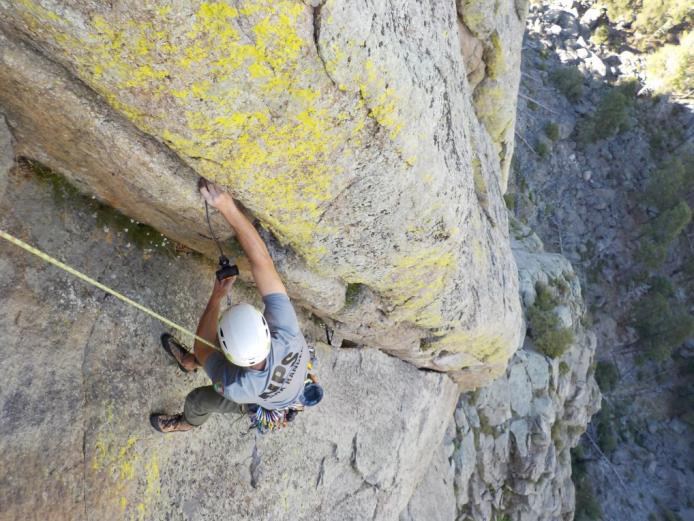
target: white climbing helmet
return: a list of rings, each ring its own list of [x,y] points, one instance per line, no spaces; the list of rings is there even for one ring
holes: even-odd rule
[[[265,318],[256,308],[251,305],[243,303],[231,307],[224,311],[218,323],[218,339],[225,355],[233,364],[242,367],[248,367],[262,361],[268,356],[271,345],[270,332]]]

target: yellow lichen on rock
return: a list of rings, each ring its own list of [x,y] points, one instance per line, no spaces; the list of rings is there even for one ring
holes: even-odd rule
[[[399,97],[394,88],[389,87],[382,75],[377,73],[374,63],[371,59],[367,59],[364,65],[364,79],[359,85],[360,92],[370,109],[370,113],[379,124],[389,130],[389,135],[391,139],[395,139],[400,134],[403,125],[397,113],[397,108],[400,101]]]
[[[25,37],[126,117],[118,118],[89,91],[107,134],[117,127],[147,152],[160,150],[170,175],[151,172],[157,161],[142,161],[135,172],[122,149],[136,149],[127,139],[113,145],[121,167],[115,177],[142,189],[142,193],[128,192],[128,212],[137,213],[140,206],[152,205],[151,221],[170,234],[182,214],[190,225],[185,237],[198,249],[204,231],[198,202],[191,196],[195,173],[223,184],[288,250],[277,248],[290,292],[304,303],[318,301],[327,286],[331,295],[314,308],[338,321],[345,285],[364,284],[366,318],[370,340],[380,347],[390,345],[384,330],[407,329],[412,351],[416,351],[420,340],[465,327],[484,329],[486,323],[478,317],[495,309],[514,325],[516,312],[498,304],[500,295],[515,294],[514,280],[488,280],[509,263],[503,228],[477,210],[479,205],[496,219],[499,202],[494,151],[504,154],[513,119],[504,82],[514,56],[505,53],[505,32],[497,31],[490,41],[489,76],[475,91],[477,113],[493,140],[477,125],[467,89],[458,81],[461,68],[451,48],[458,40],[439,36],[457,28],[453,10],[425,13],[419,4],[356,7],[349,3],[324,2],[319,7],[301,0],[173,1],[89,7],[82,3],[58,3],[51,0],[20,0],[18,6],[0,8]],[[464,298],[486,291],[496,295],[475,310],[452,294],[466,285],[465,278],[473,270],[481,273]],[[87,186],[101,185],[111,166],[107,158],[93,162]],[[104,184],[97,196],[120,194],[120,187]],[[485,164],[470,164],[476,150],[483,154]],[[391,8],[399,16],[379,16]],[[476,142],[468,134],[481,135]]]
[[[505,365],[512,354],[514,350],[508,347],[508,339],[502,332],[482,331],[478,331],[474,333],[459,330],[448,334],[432,341],[429,345],[429,349],[434,349],[439,352],[444,351],[454,353],[461,352],[469,355],[480,363],[488,366]],[[505,332],[510,336],[513,332]],[[461,367],[463,368],[468,367],[469,365]]]
[[[333,110],[336,92],[318,88],[325,81],[325,71],[313,48],[311,10],[304,3],[288,0],[276,2],[265,0],[231,5],[224,2],[202,2],[186,16],[164,7],[146,8],[149,18],[144,20],[141,12],[122,13],[110,20],[107,14],[91,16],[83,31],[66,31],[71,39],[61,39],[62,27],[53,26],[52,37],[75,62],[81,76],[110,103],[143,131],[158,136],[192,164],[200,174],[233,188],[235,193],[284,242],[289,243],[317,270],[325,250],[321,239],[335,231],[320,222],[321,215],[334,196],[347,182],[337,155],[349,156],[349,145],[362,146],[361,134],[370,115],[395,141],[404,126],[399,116],[400,95],[385,80],[372,60],[367,60],[359,77],[352,79],[359,97],[342,97],[342,111]],[[147,108],[153,102],[168,105],[173,112],[184,115],[184,127]],[[45,25],[50,21],[47,9],[35,7],[26,11]],[[344,50],[335,49],[332,66],[348,56]],[[405,164],[411,168],[417,157],[408,153]]]
[[[440,304],[436,298],[444,288],[450,274],[455,265],[455,257],[452,252],[434,248],[410,254],[399,256],[395,262],[396,269],[387,277],[383,281],[383,285],[380,289],[385,295],[390,296],[396,307],[394,316],[401,320],[409,321],[421,327],[434,328],[441,327],[443,322],[440,310]]]
[[[137,504],[136,508],[138,516],[138,521],[146,521],[148,509],[160,494],[160,484],[159,461],[155,452],[150,458],[144,469],[145,481],[145,490],[141,501]]]
[[[196,167],[201,174],[231,187],[284,241],[289,242],[315,265],[324,250],[315,238],[322,208],[331,200],[340,168],[333,158],[336,151],[362,130],[364,123],[352,113],[348,119],[331,112],[332,96],[316,87],[323,72],[319,61],[305,58],[313,51],[310,37],[310,8],[298,1],[263,1],[242,3],[237,8],[223,2],[203,2],[184,20],[167,8],[150,9],[150,19],[142,21],[142,16],[108,21],[105,14],[92,16],[86,29],[70,40],[59,38],[61,27],[54,27],[54,39],[74,59],[83,78],[143,131],[159,136]],[[169,104],[172,110],[185,115],[187,126],[177,128],[159,114],[149,113],[142,99]],[[59,16],[27,0],[27,17],[38,19],[43,26]],[[351,105],[354,113],[361,112],[355,99]],[[388,118],[385,109],[377,109],[381,118]]]
[[[160,494],[159,458],[154,452],[144,461],[142,439],[130,435],[124,442],[114,428],[115,422],[114,402],[108,401],[104,407],[101,428],[96,434],[93,444],[93,454],[89,467],[99,478],[104,480],[110,493],[102,495],[98,500],[105,504],[118,505],[125,519],[142,521],[146,520],[149,507],[156,502]],[[139,490],[137,503],[131,503],[127,498],[134,498],[134,490]],[[142,480],[144,475],[144,491]]]

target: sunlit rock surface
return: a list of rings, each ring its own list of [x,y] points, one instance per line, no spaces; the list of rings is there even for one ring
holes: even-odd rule
[[[209,382],[202,371],[184,375],[159,346],[159,336],[165,329],[159,322],[3,241],[0,245],[0,349],[4,377],[0,391],[0,519],[7,521],[34,519],[81,520],[250,519],[256,520],[363,519],[396,520],[426,471],[455,408],[458,389],[447,375],[419,369],[375,349],[335,349],[319,343],[323,330],[301,313],[301,327],[318,352],[317,374],[327,393],[320,405],[301,414],[288,429],[263,436],[248,432],[248,419],[237,415],[215,416],[196,431],[165,436],[154,431],[147,420],[151,412],[179,413],[186,393]],[[212,286],[211,263],[200,255],[178,251],[162,236],[74,192],[53,174],[38,174],[24,167],[0,175],[0,227],[33,244],[189,328],[194,328]],[[233,301],[259,301],[253,289],[236,283]]]
[[[334,325],[338,335],[352,342],[379,347],[419,366],[453,372],[460,383],[473,388],[500,374],[522,338],[516,267],[509,247],[507,218],[502,198],[511,150],[524,3],[499,8],[483,2],[384,3],[269,1],[241,2],[120,2],[110,3],[0,0],[0,105],[15,137],[17,154],[39,160],[74,181],[81,189],[194,249],[212,253],[194,180],[200,174],[226,185],[267,231],[268,240],[294,299]],[[471,84],[461,41],[461,22],[472,36],[477,70],[481,45],[485,72]]]

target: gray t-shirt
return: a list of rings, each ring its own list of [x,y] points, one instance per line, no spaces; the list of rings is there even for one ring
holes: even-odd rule
[[[231,401],[241,404],[257,404],[267,409],[281,409],[296,402],[303,389],[307,373],[310,356],[307,344],[300,330],[295,312],[288,296],[282,293],[273,293],[262,297],[265,305],[264,315],[271,333],[271,347],[264,370],[256,370],[235,366],[220,352],[215,352],[207,358],[204,368],[214,385],[215,390]]]

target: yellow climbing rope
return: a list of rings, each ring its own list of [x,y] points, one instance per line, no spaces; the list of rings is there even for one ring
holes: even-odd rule
[[[37,249],[0,229],[0,236],[15,245],[33,254],[43,260],[60,268],[87,283],[101,290],[114,296],[120,300],[142,311],[165,324],[180,331],[201,342],[208,346],[218,350],[219,348],[198,335],[157,313],[143,305],[136,302],[122,294],[108,287],[101,283],[43,252]]]

